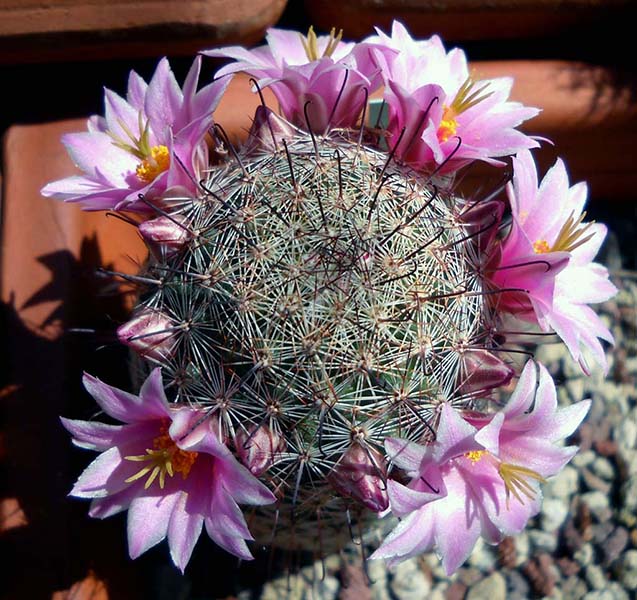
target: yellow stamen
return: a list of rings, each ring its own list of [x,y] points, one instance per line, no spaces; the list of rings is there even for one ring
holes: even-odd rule
[[[149,463],[133,475],[125,480],[127,484],[148,476],[143,488],[148,489],[158,477],[159,479],[159,487],[164,490],[166,479],[166,474],[172,478],[176,472],[181,472],[183,480],[187,478],[199,453],[180,450],[169,436],[167,426],[163,425],[160,429],[160,435],[153,439],[153,449],[146,449],[146,454],[126,456],[124,459],[135,462],[145,462]]]
[[[146,183],[152,182],[157,176],[168,169],[170,164],[170,156],[168,148],[164,145],[157,145],[150,148],[150,156],[146,158],[137,166],[136,171],[137,177],[142,181]]]
[[[580,228],[579,227],[586,215],[584,211],[576,220],[573,212],[569,217],[562,227],[552,247],[552,251],[562,251],[571,252],[575,249],[583,244],[593,237],[594,233],[584,236],[585,232],[594,224],[594,220]]]
[[[508,463],[500,463],[498,472],[505,485],[506,495],[506,503],[507,511],[509,508],[510,497],[511,493],[521,504],[525,504],[519,492],[532,501],[536,497],[536,492],[532,485],[529,483],[528,479],[532,479],[546,484],[546,481],[540,474],[533,470],[528,468]]]
[[[440,142],[445,142],[452,136],[456,135],[458,125],[457,118],[460,114],[484,100],[490,96],[493,92],[485,92],[488,85],[487,83],[475,90],[476,84],[469,75],[459,89],[452,103],[448,106],[444,106],[444,112],[437,133],[438,138]]]
[[[584,235],[594,222],[593,221],[579,228],[587,212],[583,212],[576,220],[572,212],[560,230],[554,243],[551,247],[546,240],[537,240],[533,245],[534,251],[539,254],[543,253],[560,251],[571,252],[575,249],[583,244],[593,237],[594,232],[588,235]]]
[[[324,57],[330,57],[336,49],[342,38],[343,32],[341,28],[337,34],[334,26],[330,31],[328,43],[321,56],[319,53],[318,44],[318,39],[313,29],[313,25],[309,27],[307,37],[301,36],[301,41],[306,54],[309,61],[314,61]]]

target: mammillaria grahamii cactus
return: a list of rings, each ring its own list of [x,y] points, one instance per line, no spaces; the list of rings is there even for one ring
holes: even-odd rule
[[[587,304],[608,299],[615,291],[604,268],[592,261],[606,233],[603,226],[583,223],[584,184],[570,188],[561,161],[539,185],[530,149],[538,143],[515,128],[538,111],[509,101],[510,80],[472,80],[462,50],[446,51],[437,37],[417,42],[396,22],[390,37],[381,32],[359,44],[344,44],[338,35],[323,36],[271,30],[265,48],[225,48],[206,53],[238,60],[220,71],[220,79],[196,93],[197,61],[181,91],[164,60],[149,85],[132,75],[127,100],[108,92],[106,120],[91,119],[88,133],[67,137],[66,145],[86,175],[49,184],[44,194],[83,203],[86,208],[138,211],[140,233],[150,248],[149,258],[138,278],[138,304],[129,321],[118,328],[117,337],[142,358],[147,378],[138,397],[87,377],[86,387],[106,412],[126,425],[63,420],[78,445],[102,452],[77,481],[72,494],[93,499],[91,515],[102,518],[128,508],[130,552],[133,557],[167,537],[174,563],[184,570],[203,527],[217,544],[242,559],[252,556],[245,540],[326,552],[347,541],[353,523],[363,527],[388,511],[403,519],[372,556],[395,562],[436,547],[448,573],[460,567],[480,535],[492,543],[521,530],[540,507],[539,485],[562,468],[577,449],[558,445],[583,421],[589,402],[557,408],[553,380],[542,365],[514,361],[511,345],[521,341],[509,321],[523,321],[529,332],[556,332],[584,367],[586,350],[604,367],[603,349],[598,339],[613,340]],[[235,149],[212,115],[231,72],[249,72],[257,91],[270,85],[280,104],[280,114],[259,106],[246,145]],[[463,197],[454,187],[454,172],[476,159],[514,170],[507,197]],[[388,123],[368,123],[368,98],[383,83]],[[205,134],[219,151],[210,163]],[[581,283],[576,292],[568,283],[576,276]]]

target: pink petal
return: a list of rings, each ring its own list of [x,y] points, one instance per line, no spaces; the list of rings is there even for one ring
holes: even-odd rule
[[[467,488],[467,482],[456,472],[452,472],[445,479],[448,491],[447,497],[430,504],[434,513],[433,518],[436,524],[435,537],[435,545],[442,559],[442,564],[448,576],[456,571],[469,556],[480,534],[481,528],[481,517],[480,510],[472,494]]]
[[[454,410],[449,403],[443,403],[440,420],[436,436],[436,446],[432,456],[439,464],[443,464],[451,458],[461,455],[473,450],[479,450],[480,446],[475,442],[474,437],[477,430],[460,416],[458,411]]]
[[[145,111],[156,134],[163,136],[165,131],[173,126],[181,111],[183,102],[183,95],[166,58],[162,58],[157,67],[148,87],[145,99]]]
[[[421,463],[427,452],[427,448],[423,445],[414,443],[404,439],[396,438],[386,438],[384,444],[388,459],[398,467],[409,472],[413,472],[418,471]]]
[[[434,500],[440,499],[441,495],[445,494],[444,484],[442,479],[433,486],[441,493],[428,492],[424,492],[411,489],[393,480],[388,480],[387,485],[391,511],[396,517],[403,517],[412,512],[419,509],[425,504]]]
[[[88,374],[84,374],[83,381],[85,387],[104,411],[112,417],[126,423],[131,423],[152,420],[169,416],[169,409],[164,397],[164,402],[152,394],[145,398],[134,395],[106,384]],[[157,384],[156,379],[161,377],[160,370],[156,368],[147,380],[153,393],[157,393],[156,388]],[[142,389],[142,397],[144,393],[145,383]]]
[[[523,369],[517,384],[506,405],[502,410],[508,422],[515,417],[528,411],[534,400],[537,377],[537,367],[534,361],[528,360]]]
[[[109,491],[107,488],[109,481],[115,470],[123,464],[124,460],[118,447],[112,447],[99,455],[83,472],[76,482],[70,494],[77,497],[92,498],[103,497],[109,495]],[[124,477],[118,489],[114,489],[113,493],[125,486],[123,480],[127,477]]]
[[[187,511],[187,504],[188,494],[183,493],[179,496],[169,521],[167,534],[171,557],[174,563],[183,573],[186,566],[190,559],[195,545],[198,540],[203,528],[204,518],[202,514],[192,514]]]
[[[104,519],[128,509],[133,499],[139,495],[139,488],[136,486],[128,486],[120,491],[106,497],[100,498],[94,498],[91,503],[88,515],[93,518]]]
[[[205,521],[206,530],[209,536],[215,543],[228,552],[243,560],[253,560],[253,556],[248,548],[247,544],[243,538],[230,535],[223,531],[216,528],[215,524],[210,518],[206,518]]]
[[[115,445],[114,441],[117,437],[117,433],[121,432],[123,426],[110,425],[99,422],[93,422],[78,420],[73,420],[60,417],[63,426],[70,432],[73,437],[73,442],[76,446],[101,452],[110,448]]]
[[[95,180],[104,184],[119,188],[129,188],[128,177],[136,170],[139,160],[128,152],[114,145],[112,140],[106,133],[90,132],[66,134],[62,137],[62,142],[65,146],[71,158],[80,169]]]
[[[128,510],[127,529],[128,538],[129,554],[133,560],[161,541],[166,537],[171,516],[183,492],[176,492],[169,495],[151,496],[143,496],[133,499]]]
[[[428,505],[402,519],[398,525],[393,529],[380,546],[369,558],[373,560],[382,558],[387,559],[389,566],[417,555],[428,550],[433,546],[435,525],[433,518],[433,512]]]

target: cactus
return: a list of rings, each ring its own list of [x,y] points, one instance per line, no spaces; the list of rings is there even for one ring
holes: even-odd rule
[[[149,259],[139,275],[127,278],[139,287],[137,307],[116,334],[137,356],[140,396],[130,395],[87,376],[84,384],[106,413],[125,424],[114,428],[91,422],[62,420],[77,444],[103,452],[79,478],[71,494],[94,499],[90,514],[100,517],[129,508],[129,554],[134,558],[167,536],[173,562],[184,570],[203,526],[214,542],[240,558],[252,558],[245,540],[326,554],[386,510],[402,519],[372,556],[395,563],[436,547],[449,574],[463,564],[480,534],[490,543],[520,531],[541,506],[539,485],[566,465],[577,449],[557,446],[586,417],[589,401],[558,409],[553,382],[545,368],[530,361],[521,370],[508,341],[522,341],[521,332],[559,335],[586,372],[585,349],[605,368],[602,339],[612,343],[612,335],[588,306],[616,293],[604,268],[591,261],[606,232],[602,225],[583,223],[584,185],[570,187],[563,163],[559,160],[540,185],[529,149],[539,143],[514,128],[538,110],[508,101],[510,80],[472,81],[462,51],[445,52],[439,37],[417,42],[396,22],[389,37],[381,32],[360,44],[345,44],[335,32],[323,37],[271,30],[268,49],[217,49],[206,54],[239,59],[219,72],[219,77],[244,69],[275,92],[281,117],[263,104],[257,109],[247,142],[236,148],[210,116],[228,84],[222,78],[195,92],[201,58],[196,59],[181,92],[164,59],[148,86],[132,73],[126,101],[107,91],[107,117],[91,120],[88,133],[69,136],[65,142],[81,160],[86,175],[48,184],[42,192],[92,208],[137,211],[144,220],[125,219],[137,226],[149,249]],[[506,167],[507,201],[498,197],[503,188],[465,198],[454,184],[456,171],[477,159]],[[388,120],[372,125],[365,118],[368,96],[383,81]],[[520,377],[505,406],[502,401],[514,376]],[[251,505],[245,519],[237,504]],[[509,327],[513,318],[525,322],[522,327]]]
[[[297,522],[311,518],[310,538],[316,541],[316,524],[346,532],[345,514],[362,520],[369,511],[380,512],[388,507],[383,439],[395,435],[417,442],[432,437],[438,405],[448,401],[458,408],[471,408],[481,389],[466,390],[468,356],[488,346],[494,320],[486,300],[476,233],[468,220],[472,206],[448,190],[443,183],[392,160],[392,155],[361,144],[355,132],[335,131],[321,137],[292,127],[261,107],[247,145],[238,151],[227,147],[228,159],[208,172],[198,198],[172,202],[157,218],[172,224],[182,249],[156,252],[145,267],[143,277],[150,283],[141,296],[137,315],[151,315],[163,328],[131,331],[130,323],[120,329],[120,338],[134,347],[143,342],[143,354],[154,364],[161,364],[166,386],[175,402],[196,405],[217,418],[221,433],[252,472],[263,476],[280,501],[278,506],[260,512],[280,511],[274,543],[307,547]],[[274,530],[275,519],[270,519],[256,531]]]

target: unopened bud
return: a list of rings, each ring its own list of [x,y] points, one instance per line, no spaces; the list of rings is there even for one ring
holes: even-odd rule
[[[384,456],[378,451],[368,446],[364,447],[358,443],[353,443],[345,453],[329,475],[328,479],[335,490],[344,496],[349,497],[359,502],[369,509],[375,512],[381,512],[388,508],[389,503],[386,482],[387,465]]]
[[[164,361],[172,355],[176,341],[175,336],[175,323],[165,315],[157,311],[145,309],[140,312],[129,321],[120,326],[117,330],[117,336],[120,342],[127,345],[143,356],[160,361]]]
[[[141,223],[138,228],[140,233],[145,241],[152,247],[159,248],[166,257],[174,254],[190,241],[192,235],[190,231],[184,223],[184,219],[179,215],[169,217],[163,215],[161,216]]]
[[[489,390],[509,383],[514,374],[514,370],[500,359],[490,352],[484,349],[473,349],[465,351],[462,355],[461,384],[460,391],[463,393],[470,393],[485,390]]]
[[[248,152],[256,147],[257,149],[274,151],[281,146],[283,138],[293,138],[299,131],[269,108],[260,105],[256,110],[255,115],[246,146]]]
[[[267,426],[263,425],[257,428],[253,427],[248,431],[240,430],[236,433],[235,445],[239,458],[252,474],[258,477],[270,468],[278,456],[288,448],[285,439],[278,433]]]

